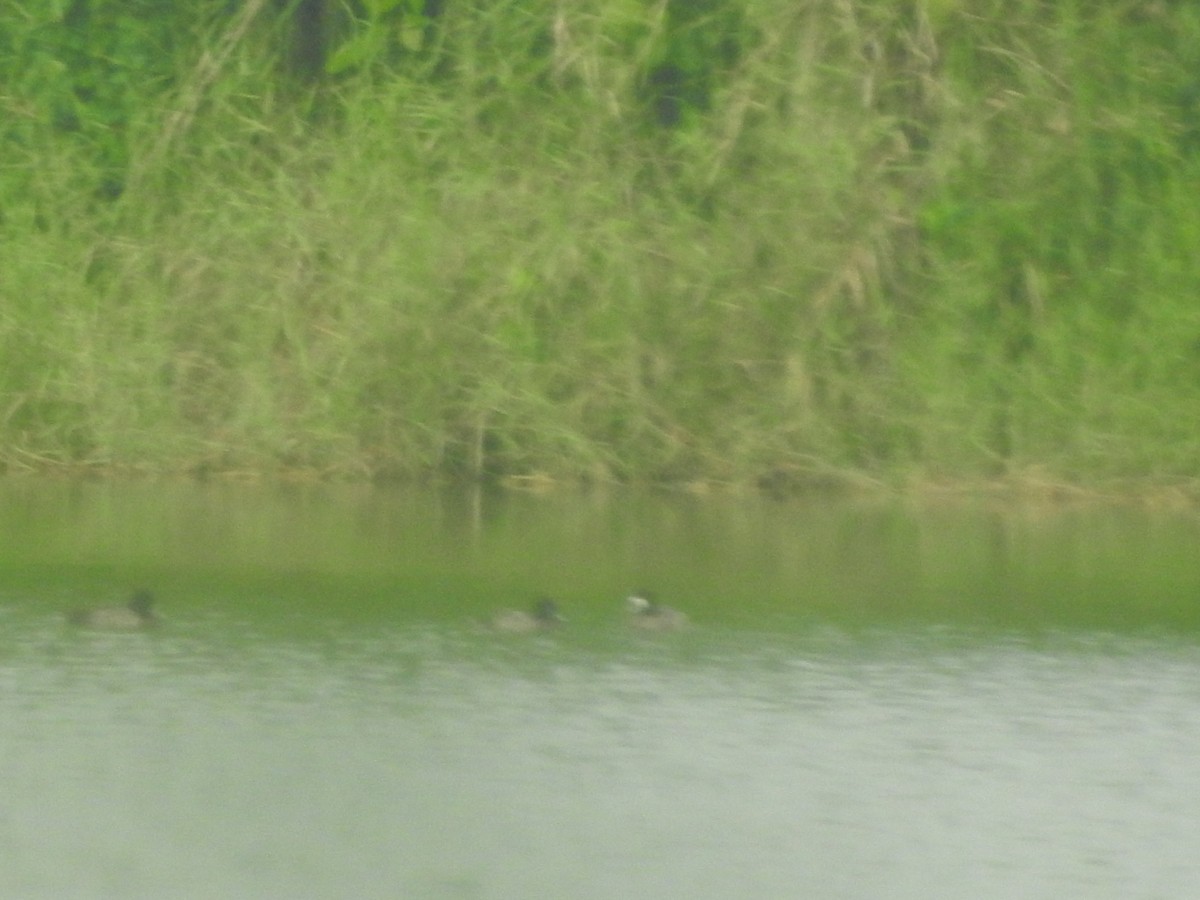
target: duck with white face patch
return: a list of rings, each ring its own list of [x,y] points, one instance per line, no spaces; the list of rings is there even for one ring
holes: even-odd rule
[[[640,591],[627,596],[626,603],[629,613],[629,624],[633,627],[646,630],[676,630],[688,624],[688,616],[679,610],[660,604],[650,592]]]

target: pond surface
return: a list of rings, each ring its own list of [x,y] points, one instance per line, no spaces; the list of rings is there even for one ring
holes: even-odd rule
[[[378,489],[8,480],[0,492],[0,896],[25,898],[260,897],[581,898],[1190,898],[1200,895],[1195,826],[1200,808],[1200,565],[1195,557],[1200,523],[1192,513],[810,501],[801,504],[644,494],[498,496]],[[69,628],[62,611],[89,602],[116,603],[143,584],[156,591],[165,622],[153,633],[95,633]],[[496,608],[525,606],[541,592],[556,596],[570,621],[553,634],[495,635],[482,624]],[[691,628],[663,635],[632,631],[623,617],[622,597],[646,587],[691,615]]]

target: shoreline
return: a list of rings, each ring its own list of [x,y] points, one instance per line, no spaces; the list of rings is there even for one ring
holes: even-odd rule
[[[931,505],[987,502],[1018,506],[1070,507],[1075,506],[1117,506],[1200,511],[1200,478],[1124,477],[1085,481],[1066,478],[1036,467],[1003,475],[977,476],[898,475],[890,481],[876,473],[832,470],[783,482],[776,478],[731,480],[700,477],[677,480],[566,478],[543,472],[476,477],[462,477],[433,472],[403,476],[375,474],[365,470],[301,467],[255,468],[156,467],[151,465],[107,465],[43,461],[43,465],[0,464],[0,482],[35,481],[183,482],[225,484],[341,486],[496,491],[518,494],[553,494],[613,491],[645,491],[700,499],[757,498],[781,502],[842,501],[897,501]]]

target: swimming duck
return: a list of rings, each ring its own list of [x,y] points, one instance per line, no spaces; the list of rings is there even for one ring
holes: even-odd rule
[[[531,611],[513,610],[504,610],[497,613],[491,621],[491,627],[497,631],[513,633],[525,633],[552,629],[562,624],[565,620],[559,611],[557,603],[553,599],[542,597],[534,603]]]
[[[136,630],[152,627],[158,624],[159,620],[153,609],[154,597],[152,593],[146,590],[138,590],[126,605],[74,610],[67,614],[70,623],[83,627],[102,630]]]
[[[632,627],[648,630],[671,630],[681,628],[689,622],[686,614],[673,608],[659,604],[649,592],[639,592],[628,596],[626,602],[630,613],[629,622]]]

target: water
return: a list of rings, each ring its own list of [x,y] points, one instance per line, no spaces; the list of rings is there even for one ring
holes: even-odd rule
[[[1200,572],[1190,553],[1198,526],[1191,516],[1105,510],[913,509],[892,505],[776,503],[646,496],[489,498],[360,489],[21,483],[0,485],[0,897],[115,897],[754,898],[1188,898],[1200,895],[1193,831],[1200,805],[1200,648],[1193,602]],[[167,621],[155,634],[88,633],[67,628],[60,611],[90,598],[117,600],[140,583],[157,589]],[[495,636],[479,624],[494,607],[523,604],[541,590],[558,595],[571,621],[559,634]],[[630,633],[618,600],[633,587],[650,586],[693,614],[694,628],[668,635]]]

